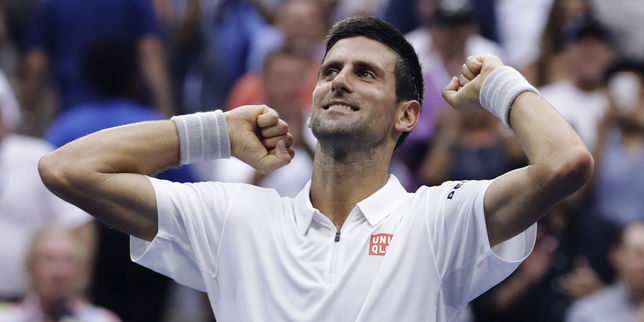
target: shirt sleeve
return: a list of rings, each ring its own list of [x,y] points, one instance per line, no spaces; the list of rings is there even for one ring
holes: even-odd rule
[[[436,257],[437,269],[440,275],[446,302],[458,307],[464,305],[510,275],[530,253],[536,239],[536,224],[512,238],[493,247],[489,245],[484,213],[484,197],[487,189],[492,181],[454,181],[443,183],[438,189],[438,193],[431,195],[429,203],[437,205],[430,208],[437,210],[427,216],[431,247]]]
[[[132,261],[167,276],[184,285],[200,290],[205,292],[204,277],[214,278],[216,269],[220,241],[230,202],[239,189],[240,185],[215,182],[187,183],[177,183],[153,178],[149,178],[154,188],[158,211],[158,233],[152,241],[148,242],[135,237],[130,237],[130,251]]]

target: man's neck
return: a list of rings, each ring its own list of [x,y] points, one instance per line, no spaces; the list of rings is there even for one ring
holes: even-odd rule
[[[366,198],[384,186],[388,179],[388,169],[391,153],[386,157],[372,154],[368,155],[354,152],[343,161],[337,161],[331,154],[325,153],[318,147],[315,155],[310,194],[312,205],[331,220],[335,226],[339,230],[351,211],[358,202]]]

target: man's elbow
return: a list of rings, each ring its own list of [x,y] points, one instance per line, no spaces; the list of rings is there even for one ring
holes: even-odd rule
[[[47,188],[59,196],[66,186],[69,186],[70,176],[71,171],[64,160],[63,160],[57,155],[57,151],[52,151],[42,156],[38,164],[38,171],[42,181]]]
[[[571,193],[577,190],[586,184],[591,179],[594,168],[594,160],[592,155],[584,145],[567,150],[557,164],[553,165],[552,170],[552,177],[554,182],[572,190]]]

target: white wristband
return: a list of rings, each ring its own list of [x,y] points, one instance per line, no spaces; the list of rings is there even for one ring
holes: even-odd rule
[[[215,111],[203,112],[178,116],[174,116],[170,119],[176,124],[180,146],[180,165],[220,158],[226,158],[230,157],[231,149],[227,125],[224,114],[220,109]]]
[[[506,126],[510,127],[509,118],[509,111],[514,101],[518,95],[526,91],[534,92],[539,95],[537,89],[530,84],[517,70],[509,66],[502,66],[494,70],[484,81],[480,91],[480,103],[483,108],[489,111],[503,121]]]

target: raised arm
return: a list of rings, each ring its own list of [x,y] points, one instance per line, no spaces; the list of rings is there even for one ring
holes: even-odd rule
[[[593,165],[592,156],[578,135],[556,110],[538,95],[532,92],[527,91],[518,95],[511,104],[508,121],[521,143],[530,162],[529,166],[509,172],[495,179],[487,190],[484,201],[487,231],[491,245],[496,245],[516,235],[534,223],[559,201],[582,187],[589,179],[592,173]],[[455,108],[460,109],[474,107],[481,107],[479,95],[484,81],[494,70],[504,65],[499,58],[490,55],[484,56],[469,57],[463,66],[461,75],[452,79],[443,92],[444,98]],[[508,86],[494,88],[503,92]]]
[[[42,157],[39,164],[39,170],[42,180],[50,190],[63,199],[78,206],[99,219],[122,231],[146,240],[152,240],[157,232],[157,208],[153,189],[146,176],[180,164],[180,144],[178,130],[173,121],[164,120],[137,123],[103,130],[78,139]],[[275,111],[265,106],[245,106],[224,113],[230,140],[231,154],[261,171],[266,172],[287,164],[293,157],[292,140],[285,122],[280,119]]]

